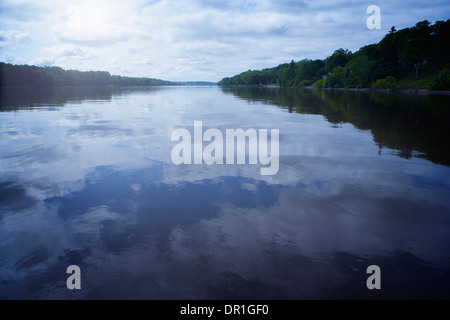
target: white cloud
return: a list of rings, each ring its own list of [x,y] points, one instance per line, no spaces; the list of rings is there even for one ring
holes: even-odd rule
[[[0,61],[4,62],[9,63],[17,64],[17,59],[10,54],[11,53],[6,52],[2,52],[0,57]]]
[[[98,55],[94,51],[70,44],[56,45],[58,46],[47,47],[42,49],[42,53],[45,55],[54,57],[57,62],[64,62],[76,60],[88,60],[96,58]]]
[[[17,43],[30,40],[30,36],[28,32],[24,31],[12,30],[0,30],[0,41],[6,41],[10,42]]]
[[[0,17],[4,20],[14,20],[22,22],[42,19],[45,12],[43,7],[37,3],[22,2],[3,0],[0,3]]]
[[[151,65],[153,64],[151,60],[151,59],[146,58],[143,58],[139,59],[135,60],[134,59],[133,64],[140,65]]]
[[[60,41],[95,47],[108,46],[120,41],[126,40],[125,32],[120,28],[113,24],[118,18],[110,8],[106,2],[97,1],[89,3],[83,2],[79,5],[72,5],[67,8],[64,14],[65,20],[57,24],[51,29]]]
[[[54,65],[55,61],[54,59],[50,58],[37,58],[31,61],[31,65],[34,65],[42,67],[46,66],[50,66]]]
[[[341,47],[354,51],[365,45],[379,41],[393,24],[399,29],[411,26],[423,19],[431,21],[446,19],[450,8],[449,2],[439,0],[426,2],[410,1],[395,3],[385,0],[379,1],[382,17],[382,30],[368,30],[365,23],[368,16],[366,12],[367,4],[363,2],[351,2],[340,0],[328,1],[260,0],[250,1],[174,0],[152,1],[139,0],[119,1],[94,0],[66,1],[43,0],[38,2],[30,0],[19,1],[7,0],[0,7],[12,14],[9,19],[2,14],[1,30],[6,30],[0,36],[9,47],[2,46],[14,57],[21,57],[30,62],[39,56],[54,57],[55,63],[65,68],[85,70],[107,70],[113,73],[126,72],[126,75],[156,77],[172,80],[216,80],[250,69],[260,69],[273,66],[293,60],[325,58]],[[33,19],[21,13],[26,7],[33,11]],[[56,48],[56,53],[45,52],[45,48]],[[16,42],[25,48],[11,48]],[[115,65],[112,60],[119,61]]]

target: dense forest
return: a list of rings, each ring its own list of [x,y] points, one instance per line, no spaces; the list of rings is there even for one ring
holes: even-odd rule
[[[145,86],[168,85],[175,85],[178,83],[150,78],[144,78],[126,77],[115,75],[110,75],[110,73],[105,71],[87,71],[85,72],[73,70],[65,70],[59,67],[41,67],[25,65],[13,65],[0,62],[0,86],[38,86],[42,87],[63,86],[106,86],[110,85],[119,86]]]
[[[305,87],[309,86],[337,88],[426,88],[432,90],[450,90],[450,20],[437,22],[431,24],[426,20],[417,23],[414,27],[402,29],[398,31],[393,26],[390,31],[379,43],[365,46],[353,53],[348,50],[338,49],[330,56],[323,60],[315,60],[305,59],[301,61],[282,64],[276,67],[253,71],[249,70],[233,77],[222,79],[218,84],[225,86],[254,85],[272,85],[296,87]]]

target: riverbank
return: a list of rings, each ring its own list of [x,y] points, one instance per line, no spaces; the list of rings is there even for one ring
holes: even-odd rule
[[[322,90],[330,90],[347,91],[368,92],[389,93],[412,94],[433,94],[450,95],[450,91],[443,91],[423,89],[410,89],[406,88],[388,89],[359,88],[320,88],[312,86],[298,87],[288,86],[266,85],[235,85],[231,86],[222,86],[220,87],[241,88],[295,88],[299,89]]]

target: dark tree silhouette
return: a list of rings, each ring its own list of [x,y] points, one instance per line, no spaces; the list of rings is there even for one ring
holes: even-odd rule
[[[0,86],[37,86],[41,87],[46,86],[107,86],[111,85],[122,86],[144,86],[167,85],[173,85],[177,83],[151,78],[140,78],[116,76],[111,76],[107,71],[90,71],[84,72],[73,70],[64,70],[59,67],[41,67],[25,65],[14,65],[0,62]]]
[[[448,72],[450,68],[450,20],[444,21],[437,21],[432,25],[425,19],[414,26],[397,31],[394,25],[378,44],[364,46],[354,53],[340,48],[324,60],[313,60],[305,59],[301,61],[282,64],[274,68],[270,68],[258,71],[248,71],[220,81],[219,85],[231,86],[236,85],[256,85],[307,86],[314,83],[319,87],[383,87],[387,86],[396,87],[399,80],[405,83],[412,83],[412,87],[426,84],[429,89],[449,89],[450,76]]]

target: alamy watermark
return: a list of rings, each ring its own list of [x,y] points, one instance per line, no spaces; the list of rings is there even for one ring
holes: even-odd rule
[[[380,29],[381,27],[381,10],[379,6],[375,5],[371,5],[367,7],[366,13],[371,15],[367,18],[366,23],[367,28],[371,30],[376,29]]]
[[[257,129],[250,128],[244,131],[242,128],[236,129],[225,129],[225,135],[218,129],[211,128],[203,132],[203,125],[202,121],[194,121],[194,129],[193,140],[190,132],[186,129],[180,128],[173,131],[170,140],[179,142],[173,148],[171,154],[171,159],[173,163],[177,165],[186,164],[204,164],[211,165],[215,164],[220,165],[225,164],[229,165],[234,164],[246,164],[246,151],[248,145],[248,164],[254,165],[259,163],[264,166],[260,168],[260,175],[275,175],[279,169],[279,129],[270,129],[270,137],[268,129]],[[203,148],[203,142],[209,143]],[[270,139],[270,153],[269,150],[269,141]]]
[[[377,289],[381,289],[381,270],[379,266],[377,265],[370,265],[369,267],[368,265],[366,272],[367,274],[371,274],[368,278],[366,282],[366,285],[369,290]]]
[[[67,267],[66,272],[68,274],[72,274],[67,278],[66,283],[67,288],[71,290],[76,289],[81,289],[81,271],[78,265],[71,265]]]

